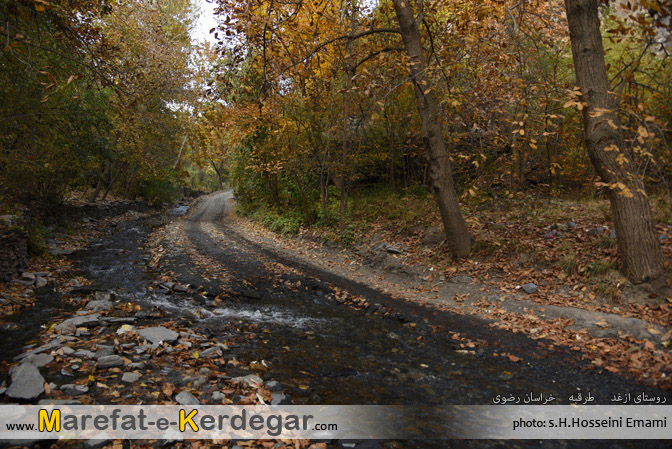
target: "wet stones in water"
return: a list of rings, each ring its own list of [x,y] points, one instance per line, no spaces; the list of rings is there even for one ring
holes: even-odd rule
[[[183,405],[196,405],[200,404],[198,400],[192,394],[185,390],[175,396],[175,400],[180,404]]]
[[[538,291],[538,288],[536,284],[532,283],[528,283],[521,286],[524,292],[528,294],[532,294]]]
[[[160,326],[161,327],[154,327],[141,329],[137,331],[140,336],[153,344],[160,344],[161,342],[165,342],[171,344],[175,343],[179,337],[178,333],[164,327]]]
[[[6,393],[11,398],[29,400],[37,397],[44,392],[44,385],[45,381],[36,366],[30,363],[22,363],[11,370],[11,383]]]
[[[123,364],[123,360],[120,356],[116,355],[109,355],[107,356],[103,356],[98,359],[97,364],[99,368],[110,368],[124,365]]]

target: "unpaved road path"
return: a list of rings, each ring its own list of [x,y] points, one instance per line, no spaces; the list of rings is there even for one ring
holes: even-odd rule
[[[657,394],[664,394],[619,376],[602,373],[597,375],[586,369],[589,365],[575,353],[557,349],[550,352],[540,347],[537,340],[491,328],[478,319],[429,309],[414,303],[393,298],[364,284],[350,280],[271,247],[252,242],[226,219],[231,207],[232,192],[228,190],[201,198],[185,219],[173,223],[173,232],[179,236],[171,254],[164,259],[164,268],[172,271],[180,282],[202,287],[213,295],[222,293],[223,302],[206,306],[207,323],[215,333],[222,324],[235,320],[249,335],[241,338],[236,349],[245,361],[264,360],[271,368],[263,375],[297,386],[292,392],[296,403],[459,404],[489,404],[497,394],[525,395],[531,393],[555,396],[554,404],[568,404],[570,396],[579,390],[594,395],[595,403],[610,404],[615,393],[648,391]],[[461,347],[453,333],[471,340],[486,341],[486,347]],[[367,300],[372,307],[357,310],[346,297]]]

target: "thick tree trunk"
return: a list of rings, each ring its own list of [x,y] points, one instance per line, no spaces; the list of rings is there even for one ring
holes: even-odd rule
[[[655,228],[649,201],[644,191],[644,187],[626,150],[615,99],[611,94],[605,63],[598,8],[599,0],[565,0],[577,83],[582,93],[581,100],[588,105],[582,109],[586,146],[592,163],[603,182],[609,185],[609,195],[617,236],[622,272],[634,283],[662,280],[664,272],[664,259]],[[627,158],[619,160],[619,154]]]
[[[408,0],[393,0],[395,10],[406,52],[410,60],[410,70],[414,81],[417,104],[421,118],[430,172],[431,186],[439,209],[447,239],[455,256],[460,257],[467,257],[471,251],[471,238],[467,226],[461,213],[454,185],[451,165],[447,152],[440,121],[438,104],[430,82],[425,73],[427,65],[423,50],[419,29]]]

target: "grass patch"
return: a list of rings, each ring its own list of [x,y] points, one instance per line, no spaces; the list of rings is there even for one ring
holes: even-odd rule
[[[601,249],[610,249],[615,247],[616,245],[616,240],[608,236],[602,236],[596,240],[595,243],[596,246]]]
[[[577,260],[574,256],[566,255],[560,262],[560,266],[564,273],[570,276],[577,274],[579,271],[579,264]]]
[[[603,277],[608,274],[616,268],[616,263],[613,261],[596,261],[586,264],[585,271],[587,275],[594,278]]]

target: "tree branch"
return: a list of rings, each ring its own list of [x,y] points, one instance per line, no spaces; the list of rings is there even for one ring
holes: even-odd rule
[[[400,30],[395,28],[385,28],[383,29],[376,29],[368,30],[355,34],[351,34],[339,36],[324,42],[320,44],[303,57],[294,63],[285,68],[282,72],[283,73],[304,62],[323,48],[336,42],[342,40],[354,41],[355,40],[370,35],[380,33],[386,33],[401,34]]]

